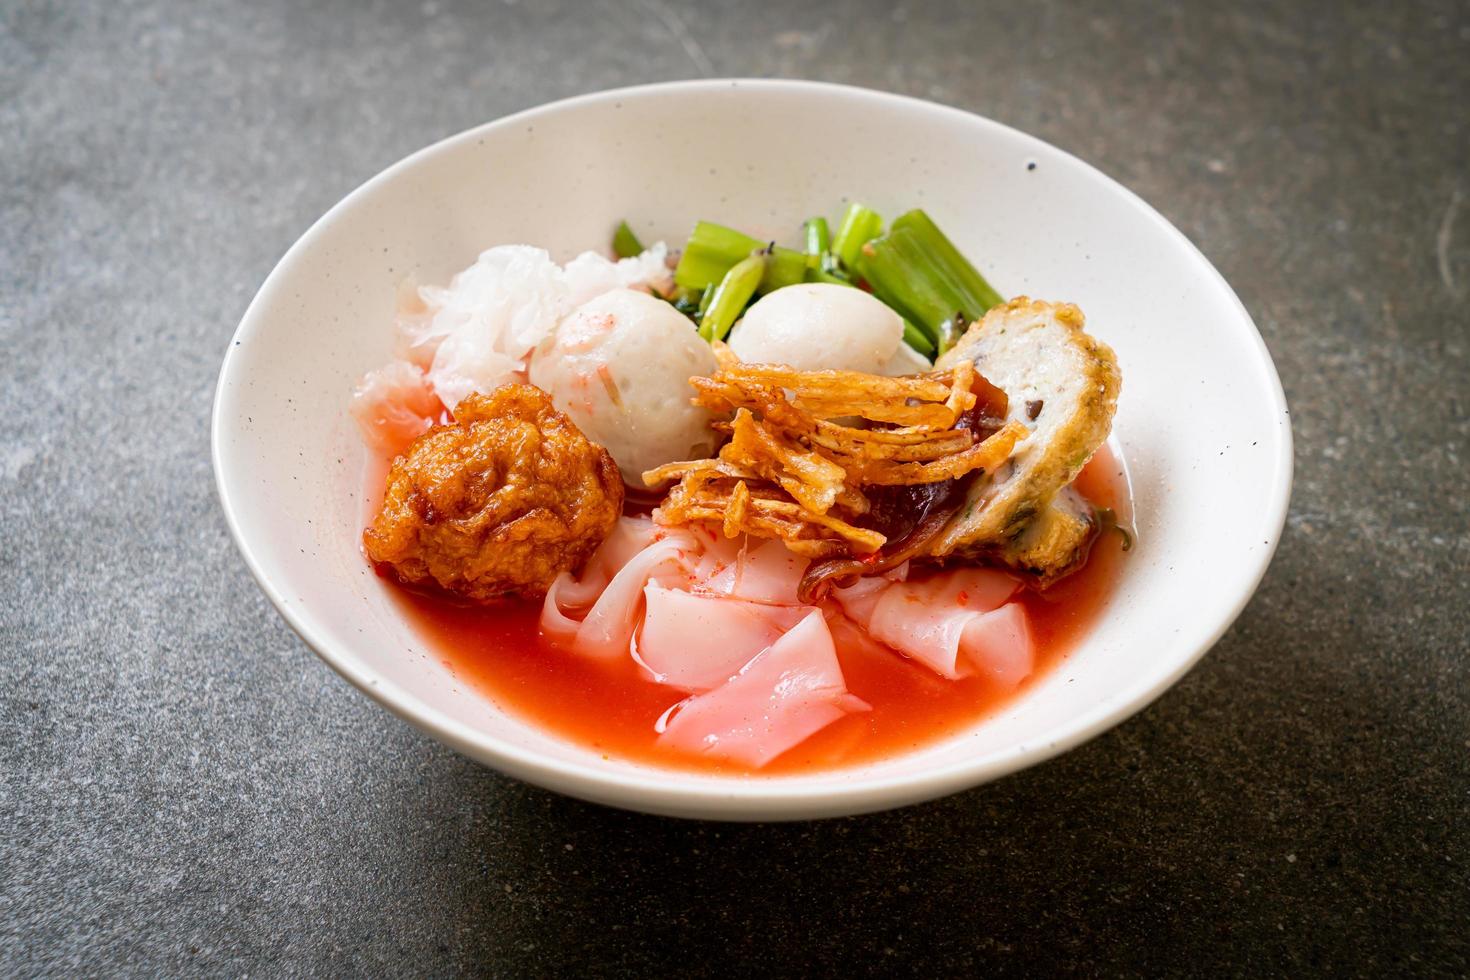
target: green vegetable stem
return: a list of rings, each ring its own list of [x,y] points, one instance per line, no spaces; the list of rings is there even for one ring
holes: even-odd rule
[[[832,244],[832,251],[845,269],[851,271],[856,267],[859,251],[866,243],[880,235],[882,230],[882,218],[878,213],[858,202],[853,202],[846,210]]]
[[[807,220],[804,225],[807,262],[808,268],[822,271],[830,251],[831,239],[828,223],[824,217],[817,216]]]
[[[921,247],[928,252],[970,304],[978,309],[964,309],[967,318],[976,319],[990,308],[1004,302],[1003,298],[953,244],[922,209],[914,209],[895,219],[893,230],[912,231]]]
[[[1003,300],[923,212],[915,209],[896,219],[887,235],[868,241],[859,251],[855,264],[856,270],[868,283],[876,296],[922,330],[941,353],[953,342],[957,319],[972,321],[982,316],[990,308]]]
[[[685,246],[675,271],[675,283],[690,289],[698,289],[721,281],[732,268],[758,250],[767,250],[767,244],[735,230],[711,222],[699,221]],[[779,246],[770,250],[764,265],[764,273],[758,289],[762,293],[803,281],[807,259],[803,253]]]
[[[634,257],[641,254],[645,249],[626,221],[621,221],[614,232],[612,244],[613,251],[618,259]]]
[[[762,249],[733,265],[720,281],[699,326],[699,333],[706,341],[723,340],[729,332],[737,318],[755,293],[768,271],[768,253]]]
[[[850,281],[837,275],[818,268],[807,268],[804,281],[849,286],[853,285]]]
[[[917,327],[905,318],[904,322],[903,342],[928,359],[932,361],[936,353],[935,344]]]

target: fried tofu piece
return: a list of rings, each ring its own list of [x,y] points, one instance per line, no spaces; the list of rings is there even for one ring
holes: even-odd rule
[[[1070,570],[1084,554],[1096,522],[1078,506],[1079,499],[1065,498],[1053,513],[1059,492],[1070,484],[1110,431],[1122,378],[1112,349],[1083,331],[1084,318],[1077,306],[1018,298],[990,310],[935,365],[942,372],[965,360],[1009,397],[1008,422],[1021,422],[1030,432],[1006,464],[972,483],[964,504],[931,545],[931,555],[999,558],[1048,582]]]
[[[625,489],[618,468],[606,450],[588,440],[540,388],[512,383],[487,394],[473,394],[456,405],[454,423],[432,428],[391,464],[382,509],[362,536],[368,557],[408,585],[437,587],[483,605],[512,595],[540,599],[560,572],[577,570],[612,530],[621,513]]]

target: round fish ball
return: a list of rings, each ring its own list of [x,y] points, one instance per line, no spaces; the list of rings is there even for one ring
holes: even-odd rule
[[[901,342],[903,331],[902,317],[863,289],[824,283],[808,283],[784,287],[767,294],[749,308],[729,339],[730,349],[744,362],[785,364],[799,370],[848,370],[876,374],[884,373]]]
[[[642,487],[642,472],[672,461],[709,457],[716,448],[708,411],[690,404],[694,392],[688,382],[691,376],[712,374],[716,369],[715,357],[689,320],[662,299],[631,289],[613,289],[587,302],[562,319],[552,336],[538,347],[530,361],[529,380],[550,394],[556,408],[568,415],[588,438],[604,447],[614,458],[628,483]]]

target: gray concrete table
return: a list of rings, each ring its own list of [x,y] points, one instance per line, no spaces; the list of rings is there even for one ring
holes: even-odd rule
[[[777,971],[887,973],[1466,973],[1470,900],[1470,469],[1470,9],[1461,4],[1104,4],[728,3],[692,9],[664,0],[595,3],[291,3],[0,0],[0,822],[0,973],[502,974]],[[378,169],[436,138],[522,107],[607,86],[709,74],[808,76],[895,90],[960,105],[1028,130],[1101,166],[1160,208],[1215,261],[1255,316],[1281,371],[1296,422],[1297,482],[1287,533],[1259,595],[1205,663],[1142,715],[1062,759],[950,799],[889,814],[800,825],[720,826],[648,818],[566,800],[482,770],[393,719],[335,677],[284,626],[254,586],[226,535],[212,486],[206,420],[219,359],[243,308],[278,256],[317,215]]]

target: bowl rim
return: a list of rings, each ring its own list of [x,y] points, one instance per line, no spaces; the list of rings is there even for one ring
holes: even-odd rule
[[[802,819],[872,812],[923,801],[982,784],[1055,757],[1140,712],[1176,682],[1214,646],[1251,600],[1275,553],[1285,523],[1293,479],[1293,441],[1285,395],[1274,362],[1253,319],[1223,276],[1182,232],[1134,192],[1085,161],[1037,137],[970,111],[919,98],[843,84],[791,79],[718,78],[654,83],[592,92],[531,107],[451,135],[406,156],[359,185],[313,223],[282,256],[258,290],[229,340],[216,384],[211,413],[211,460],[218,494],[230,535],[256,582],[291,629],[337,673],[394,714],[470,758],[528,782],[595,802],[652,813],[725,820]],[[734,88],[766,92],[792,92],[880,102],[1029,140],[1091,172],[1176,243],[1233,304],[1283,424],[1274,428],[1277,440],[1268,505],[1260,515],[1268,546],[1239,561],[1238,592],[1223,614],[1195,637],[1171,640],[1169,648],[1188,651],[1160,659],[1161,669],[1144,672],[1120,693],[1071,719],[1046,740],[1017,744],[985,757],[905,772],[850,779],[840,770],[781,777],[717,776],[647,768],[600,768],[576,761],[549,758],[449,718],[433,706],[363,666],[349,651],[333,645],[319,630],[310,611],[291,604],[269,578],[263,562],[242,529],[235,502],[236,490],[226,481],[223,438],[232,419],[234,351],[251,332],[294,261],[360,200],[426,159],[542,115],[631,99],[693,94]]]

